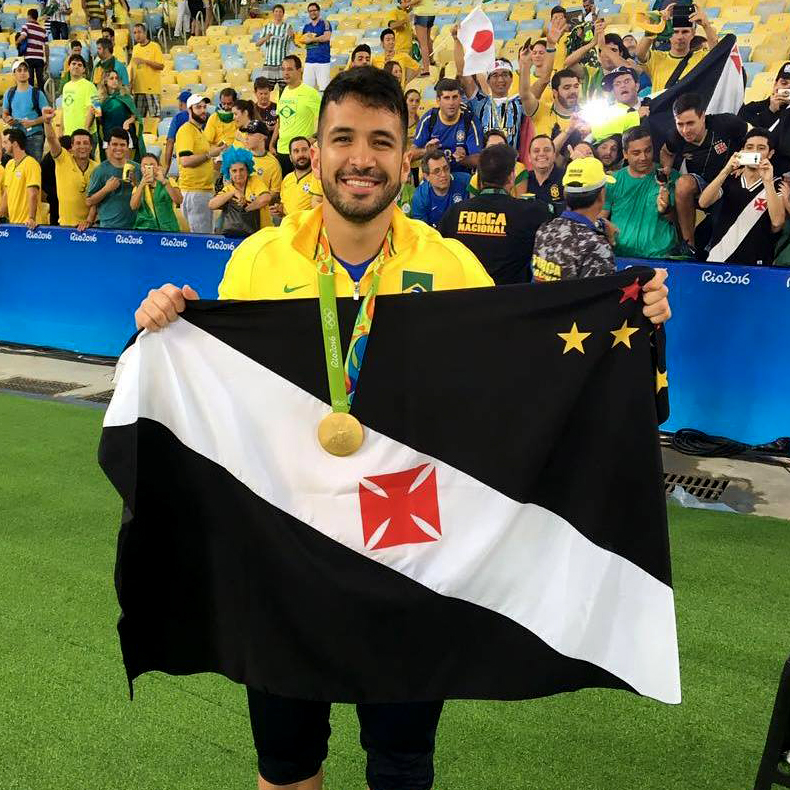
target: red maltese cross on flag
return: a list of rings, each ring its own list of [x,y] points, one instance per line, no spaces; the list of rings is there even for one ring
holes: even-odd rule
[[[441,539],[441,533],[435,468],[430,463],[400,472],[380,475],[363,478],[359,485],[359,493],[364,542],[367,549],[380,549],[407,544],[435,541]]]

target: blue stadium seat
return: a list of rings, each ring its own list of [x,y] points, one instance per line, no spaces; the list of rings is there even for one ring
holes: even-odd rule
[[[161,159],[162,152],[163,150],[161,145],[155,144],[146,144],[146,152],[150,154],[154,154],[158,159]]]
[[[128,0],[128,4],[131,10],[140,10],[143,6],[142,0]]]
[[[494,24],[494,35],[495,39],[507,41],[515,37],[517,30],[517,23],[513,22],[503,22],[505,23]]]
[[[242,22],[240,19],[227,19],[223,21],[221,25],[231,27],[241,26]]]
[[[766,64],[757,62],[747,62],[742,65],[747,76],[747,87],[749,87],[753,81],[754,77],[765,69]]]
[[[198,60],[192,56],[177,56],[174,62],[174,71],[182,71],[197,70],[200,68]]]
[[[171,123],[171,117],[164,117],[159,122],[157,129],[157,136],[162,137],[166,137],[170,127]]]
[[[518,31],[542,31],[544,24],[543,20],[539,19],[532,19],[530,20],[523,20],[518,23]]]
[[[747,34],[752,32],[754,26],[752,22],[728,22],[723,25],[722,32],[731,32],[737,34]]]
[[[748,46],[739,46],[739,51],[741,55],[743,61],[746,62],[750,61],[752,49],[752,47]]]
[[[507,17],[510,12],[504,11],[498,11],[494,12],[488,12],[487,15],[491,21],[494,26],[499,22],[503,22],[507,21]]]
[[[753,13],[760,16],[762,21],[765,22],[770,15],[784,12],[785,6],[783,2],[765,2],[757,6],[753,11]]]
[[[711,19],[717,18],[720,16],[721,10],[719,7],[710,7],[705,9],[706,15]]]
[[[457,14],[442,14],[436,16],[435,21],[435,27],[441,29],[444,25],[456,23],[457,18]]]
[[[223,69],[226,71],[231,70],[242,69],[246,69],[246,62],[243,57],[239,56],[228,58],[223,60]]]
[[[186,89],[193,93],[198,93],[200,94],[205,93],[207,85],[200,83],[196,83],[192,84],[186,86]]]
[[[220,46],[220,55],[222,59],[234,56],[238,56],[239,54],[238,48],[236,44],[224,44]]]
[[[620,13],[621,6],[619,4],[607,2],[598,8],[598,15],[604,16],[613,14]]]
[[[12,13],[7,13],[3,12],[5,13],[0,13],[0,29],[7,30],[12,29],[16,21],[16,14]]]

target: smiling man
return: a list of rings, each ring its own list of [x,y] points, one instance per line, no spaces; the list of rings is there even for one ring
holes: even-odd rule
[[[407,143],[408,112],[400,86],[391,74],[369,66],[342,72],[326,87],[320,107],[317,144],[310,150],[313,172],[321,181],[325,197],[321,206],[286,217],[280,228],[266,228],[243,242],[233,253],[218,292],[222,299],[320,298],[315,309],[333,308],[335,295],[360,297],[360,315],[375,316],[373,295],[487,286],[494,284],[474,255],[457,241],[446,240],[423,223],[405,218],[394,202],[410,171]],[[320,790],[329,734],[330,703],[279,697],[248,687],[249,712],[258,756],[259,790]],[[358,704],[362,744],[367,752],[367,783],[370,790],[427,790],[433,785],[433,759],[435,736],[443,701]],[[198,298],[192,288],[168,285],[150,292],[135,314],[138,327],[156,330],[176,319],[188,299]],[[669,314],[663,276],[655,279],[645,294],[646,314],[664,320]]]

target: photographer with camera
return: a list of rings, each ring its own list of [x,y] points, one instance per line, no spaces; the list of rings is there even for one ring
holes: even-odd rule
[[[713,230],[708,262],[763,265],[773,264],[777,235],[782,229],[785,218],[785,209],[782,198],[777,191],[782,178],[776,178],[770,160],[774,153],[770,131],[753,127],[746,135],[742,150],[733,154],[721,171],[702,192],[699,199],[700,208],[707,208],[721,200],[718,219]]]
[[[778,126],[779,122],[790,104],[790,62],[785,62],[778,72],[770,96],[764,100],[750,102],[743,105],[738,113],[741,118],[753,126],[763,128],[772,131]]]
[[[133,191],[130,201],[130,207],[136,214],[134,229],[170,232],[180,232],[180,225],[174,209],[183,201],[181,191],[168,180],[155,154],[145,154],[141,160],[142,178]]]
[[[670,3],[660,13],[665,26],[671,19],[673,32],[670,38],[670,48],[668,52],[654,51],[653,44],[658,31],[649,29],[637,46],[637,60],[645,66],[645,71],[651,79],[653,93],[664,90],[673,86],[706,56],[707,52],[703,50],[691,51],[691,45],[696,25],[700,23],[705,33],[710,51],[719,43],[716,33],[703,9],[692,5],[685,5],[678,3]]]
[[[615,255],[626,257],[653,258],[664,258],[673,253],[678,241],[674,221],[674,185],[679,175],[673,170],[667,175],[662,169],[657,169],[654,160],[651,133],[648,125],[641,125],[627,130],[623,136],[623,149],[627,166],[613,174],[615,182],[607,188],[604,206],[601,216],[609,219],[618,230],[614,248]]]

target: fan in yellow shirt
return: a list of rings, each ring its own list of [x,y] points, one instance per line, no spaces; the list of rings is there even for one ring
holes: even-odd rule
[[[232,88],[224,88],[220,94],[220,105],[207,121],[204,131],[206,138],[211,146],[224,142],[228,147],[235,144],[237,128],[233,114],[233,106],[237,98],[237,92]]]
[[[26,134],[21,128],[13,127],[4,133],[6,149],[11,156],[6,164],[3,179],[3,192],[0,198],[0,216],[6,216],[10,224],[21,224],[33,229],[41,219],[41,168],[38,162],[25,152]]]
[[[412,50],[414,33],[409,14],[411,7],[410,0],[399,0],[398,6],[393,15],[392,19],[388,21],[388,27],[394,31],[395,37],[395,51],[399,53],[405,53],[411,56]]]
[[[164,59],[162,51],[158,43],[149,41],[145,26],[141,24],[135,24],[133,31],[135,45],[132,50],[131,69],[132,90],[139,107],[141,102],[137,99],[138,95],[152,97],[158,105],[161,88],[161,78],[164,67]],[[151,114],[159,116],[158,106],[156,111]]]
[[[245,147],[253,154],[254,174],[261,182],[265,190],[272,195],[271,204],[278,204],[282,181],[282,168],[277,158],[268,151],[268,131],[266,125],[261,121],[255,120],[239,130],[245,137]],[[268,205],[261,209],[260,224],[261,228],[271,226],[272,221]]]
[[[380,35],[383,52],[372,57],[372,65],[378,68],[384,68],[386,63],[390,61],[396,63],[400,66],[402,72],[399,78],[400,83],[402,87],[414,76],[419,73],[420,66],[418,62],[412,58],[409,54],[402,52],[397,52],[396,47],[396,34],[392,29],[386,28]]]

